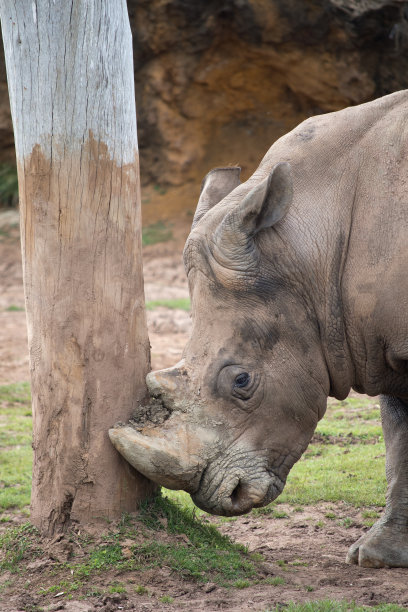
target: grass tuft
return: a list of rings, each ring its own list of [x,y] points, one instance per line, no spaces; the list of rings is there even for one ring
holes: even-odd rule
[[[32,450],[31,446],[32,436],[32,423],[30,389],[29,383],[18,383],[11,385],[0,386],[0,510],[7,510],[26,507],[30,503],[32,460]]]
[[[18,185],[17,170],[15,166],[4,163],[0,165],[0,206],[4,206],[13,207],[17,206],[19,197],[18,194]]]
[[[279,586],[285,584],[285,581],[283,577],[277,576],[273,576],[275,577],[269,577],[265,578],[264,582],[269,585],[275,586]]]
[[[25,308],[24,307],[20,307],[13,304],[11,305],[4,310],[7,312],[20,312],[25,310]]]
[[[223,535],[213,526],[199,519],[192,504],[182,505],[165,497],[157,497],[153,504],[143,506],[139,518],[142,523],[151,530],[159,531],[166,530],[169,534],[182,535],[184,543],[176,546],[151,542],[146,546],[136,547],[134,554],[148,563],[155,563],[155,559],[161,559],[161,563],[167,565],[178,573],[200,581],[211,581],[226,585],[236,580],[252,578],[256,575],[256,568],[254,562],[246,552],[242,545],[233,543],[228,537]]]
[[[0,549],[1,553],[0,562],[0,570],[7,570],[13,573],[20,571],[20,562],[35,557],[43,553],[38,543],[40,537],[36,528],[29,523],[20,526],[8,529],[0,535]]]
[[[169,228],[161,221],[159,221],[142,229],[142,245],[144,246],[153,245],[157,243],[169,241],[173,238],[173,234],[170,228]]]
[[[180,298],[176,299],[163,299],[146,302],[145,307],[146,305],[146,310],[153,310],[158,307],[165,307],[169,309],[178,309],[182,310],[189,311],[191,307],[190,300],[189,298]]]

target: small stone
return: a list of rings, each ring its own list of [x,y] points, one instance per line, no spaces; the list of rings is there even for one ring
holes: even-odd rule
[[[0,575],[0,585],[6,582],[10,579],[11,576],[11,572],[9,571],[7,571]]]
[[[209,593],[215,590],[216,589],[216,585],[213,583],[206,583],[208,584],[204,585],[203,589],[205,593]]]
[[[265,575],[274,575],[275,573],[274,569],[275,570],[274,566],[270,563],[266,562],[261,562],[258,566],[260,571]]]
[[[27,565],[27,569],[33,572],[35,571],[39,571],[50,565],[50,560],[45,560],[37,559]]]
[[[191,543],[187,535],[185,534],[180,534],[175,537],[180,541],[182,541],[188,545],[191,545]]]
[[[51,604],[45,608],[45,612],[55,612],[59,610],[64,610],[65,608],[65,603],[63,602],[59,602],[57,603]]]
[[[70,600],[72,601],[65,602],[65,607],[64,609],[70,612],[88,612],[89,610],[89,603],[78,601]]]

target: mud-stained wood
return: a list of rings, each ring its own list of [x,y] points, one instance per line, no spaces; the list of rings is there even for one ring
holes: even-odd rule
[[[34,465],[31,521],[50,534],[73,521],[87,522],[101,517],[114,518],[137,508],[137,503],[152,491],[152,484],[134,471],[118,454],[110,443],[107,431],[118,420],[126,421],[145,393],[145,376],[149,366],[149,345],[145,318],[141,254],[140,202],[131,38],[125,1],[93,0],[63,2],[52,0],[5,0],[0,6],[16,144],[19,179],[24,277],[32,385],[34,428]]]

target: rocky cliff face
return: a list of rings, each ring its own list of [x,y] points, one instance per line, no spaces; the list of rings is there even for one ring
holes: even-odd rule
[[[176,184],[189,179],[199,180],[212,166],[240,163],[246,176],[251,172],[273,141],[309,115],[336,110],[351,104],[357,104],[408,86],[408,2],[386,2],[379,0],[183,0],[138,0],[137,9],[130,7],[134,32],[138,114],[143,175],[145,180]]]
[[[408,2],[376,0],[128,0],[131,25],[134,37],[135,74],[142,177],[144,183],[180,185],[190,180],[198,181],[212,166],[240,163],[246,178],[274,140],[310,115],[332,111],[351,104],[357,104],[408,86]],[[0,132],[2,136],[1,159],[10,159],[12,138],[3,65],[0,72]]]

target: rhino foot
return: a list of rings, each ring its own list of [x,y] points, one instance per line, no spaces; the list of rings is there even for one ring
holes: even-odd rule
[[[386,524],[380,519],[370,530],[355,543],[350,548],[346,557],[346,561],[351,564],[357,564],[362,567],[372,568],[391,567],[408,567],[408,529],[399,525]]]

